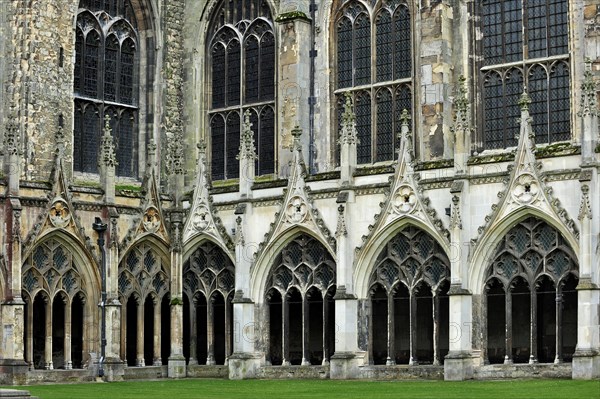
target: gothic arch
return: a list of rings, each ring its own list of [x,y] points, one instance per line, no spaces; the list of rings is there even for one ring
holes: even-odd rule
[[[202,245],[205,241],[209,241],[219,247],[229,258],[235,264],[235,259],[233,255],[224,243],[207,234],[203,233],[197,233],[186,241],[183,246],[183,254],[182,258],[184,262],[188,259],[198,246]]]
[[[482,294],[485,285],[486,273],[495,254],[496,249],[499,243],[514,225],[531,216],[535,217],[547,223],[558,230],[562,236],[567,242],[574,253],[575,258],[579,253],[579,241],[564,224],[543,212],[527,205],[512,212],[491,228],[480,238],[469,259],[469,269],[467,274],[468,288],[474,294]]]
[[[33,367],[52,369],[56,367],[68,369],[85,367],[90,353],[97,351],[97,331],[88,327],[96,324],[99,318],[96,305],[99,300],[100,288],[99,275],[95,260],[85,254],[84,250],[78,246],[66,231],[48,233],[40,238],[26,255],[22,270],[22,282],[23,298],[26,304],[25,332],[25,360]],[[43,316],[46,320],[40,321],[35,318]],[[53,346],[47,347],[49,341]]]
[[[250,297],[256,303],[264,303],[265,288],[267,288],[268,276],[276,259],[284,248],[297,236],[304,233],[321,243],[327,250],[336,264],[337,264],[336,256],[328,243],[322,240],[322,238],[303,226],[295,225],[273,238],[266,248],[260,253],[260,257],[254,261],[250,271]]]
[[[421,220],[413,217],[409,215],[401,218],[394,222],[388,225],[372,237],[368,242],[364,244],[356,258],[353,271],[354,281],[354,287],[353,292],[360,298],[368,298],[370,287],[369,282],[377,258],[392,237],[408,226],[413,226],[419,228],[432,237],[440,246],[444,253],[448,258],[451,253],[450,247],[446,238],[441,235],[438,231],[431,228]]]

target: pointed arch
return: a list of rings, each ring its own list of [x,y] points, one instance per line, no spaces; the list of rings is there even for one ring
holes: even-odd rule
[[[261,251],[259,256],[254,262],[250,271],[250,283],[251,299],[257,303],[264,303],[265,290],[267,287],[268,276],[276,259],[280,254],[282,249],[286,247],[293,239],[302,234],[305,234],[318,241],[327,251],[335,263],[337,262],[335,252],[327,242],[307,228],[298,225],[294,225],[280,233],[277,237],[273,237],[265,248]]]
[[[354,292],[358,298],[367,298],[369,290],[369,280],[378,256],[389,241],[389,239],[408,226],[413,226],[421,230],[430,235],[443,251],[445,256],[449,257],[451,250],[447,239],[436,230],[427,225],[423,221],[412,216],[408,215],[400,218],[384,227],[374,235],[362,246],[360,252],[357,254],[354,266]]]
[[[575,259],[579,262],[577,257],[579,253],[579,240],[573,234],[561,221],[556,219],[544,212],[533,207],[528,206],[524,206],[515,210],[505,217],[502,218],[497,224],[486,231],[477,242],[477,245],[473,249],[469,259],[468,282],[468,289],[475,294],[482,294],[485,286],[485,275],[495,255],[496,250],[500,242],[510,230],[515,225],[529,217],[535,217],[547,223],[559,231],[562,236],[567,242],[573,252]]]

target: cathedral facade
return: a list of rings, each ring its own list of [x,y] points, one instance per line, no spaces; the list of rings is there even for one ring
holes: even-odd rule
[[[600,0],[199,0],[13,0],[0,3],[0,128],[2,141],[0,161],[0,382],[5,384],[92,379],[99,375],[109,380],[162,377],[439,379],[456,380],[537,376],[600,379],[600,144],[597,82],[600,78]]]

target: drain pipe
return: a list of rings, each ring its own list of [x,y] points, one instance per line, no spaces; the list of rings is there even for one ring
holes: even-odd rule
[[[311,21],[310,44],[310,50],[309,55],[310,61],[309,90],[309,96],[308,100],[309,104],[309,174],[313,174],[314,170],[315,137],[314,131],[315,131],[314,117],[316,100],[315,93],[315,63],[317,54],[317,50],[315,48],[315,36],[316,22],[315,22],[317,6],[315,0],[311,0],[309,7]]]

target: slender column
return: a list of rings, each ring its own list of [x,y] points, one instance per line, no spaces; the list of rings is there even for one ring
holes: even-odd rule
[[[283,326],[282,331],[283,358],[282,365],[285,366],[290,366],[289,349],[289,300],[286,295],[283,295],[282,302],[282,310],[283,314],[282,321]]]
[[[505,348],[505,357],[504,364],[513,364],[512,355],[512,292],[508,289],[505,296]]]
[[[388,316],[387,320],[388,324],[388,347],[387,345],[388,352],[388,356],[386,361],[386,365],[395,365],[395,329],[394,306],[394,292],[389,292],[387,304]]]
[[[535,284],[531,287],[530,296],[530,353],[529,364],[534,364],[538,362],[537,349],[537,294]]]
[[[71,339],[72,312],[72,308],[69,304],[65,304],[65,309],[64,332],[64,361],[65,369],[69,370],[72,369]]]
[[[418,365],[417,352],[417,299],[415,293],[411,291],[410,296],[410,352],[410,356],[409,365]]]
[[[329,365],[329,337],[328,333],[329,325],[328,327],[329,321],[328,319],[329,315],[329,304],[327,298],[327,293],[323,298],[323,324],[322,322],[323,328],[323,358],[322,365]]]
[[[374,322],[373,311],[373,300],[371,297],[370,302],[371,307],[370,305],[369,319],[368,328],[369,332],[368,337],[369,359],[369,363],[370,365],[374,365],[374,352],[373,347],[374,349],[373,342],[374,329],[373,326]]]
[[[306,366],[310,365],[310,355],[309,350],[310,334],[310,330],[309,307],[308,297],[306,293],[302,301],[302,314],[303,318],[302,329],[302,358],[301,365]]]
[[[213,326],[214,320],[214,297],[211,297],[207,302],[207,338],[208,352],[207,358],[206,365],[215,365],[214,352],[214,324]]]
[[[26,343],[27,347],[27,355],[25,359],[29,366],[29,369],[32,370],[36,367],[33,362],[33,307],[34,299],[28,304],[27,321],[27,339]]]
[[[190,326],[190,350],[189,365],[194,365],[198,364],[197,353],[197,299],[195,296],[190,302],[189,314]]]
[[[439,366],[441,364],[440,359],[440,312],[439,295],[435,292],[433,292],[432,304],[433,324],[433,348],[434,352],[433,361],[433,365]]]
[[[126,339],[127,333],[127,299],[124,299],[124,305],[121,310],[121,324],[120,328],[121,332],[120,337],[120,358],[125,360],[126,365],[129,359],[127,359],[127,343]],[[132,345],[131,341],[128,345]]]
[[[225,332],[225,365],[228,365],[229,358],[232,352],[231,343],[231,313],[230,304],[226,297],[224,301]]]
[[[145,367],[144,350],[144,302],[141,297],[137,306],[137,354],[136,365],[139,367]]]
[[[52,302],[49,298],[46,303],[46,329],[45,333],[46,337],[45,344],[45,368],[49,370],[53,370],[52,347],[52,333],[53,329],[52,322]]]
[[[158,297],[154,303],[154,335],[153,339],[154,347],[153,366],[162,366],[161,349],[161,311],[162,311]]]
[[[562,344],[562,307],[563,303],[562,289],[559,287],[557,287],[555,302],[556,304],[556,315],[555,313],[556,321],[556,331],[555,346],[556,344],[555,353],[555,357],[554,364],[563,363]]]

